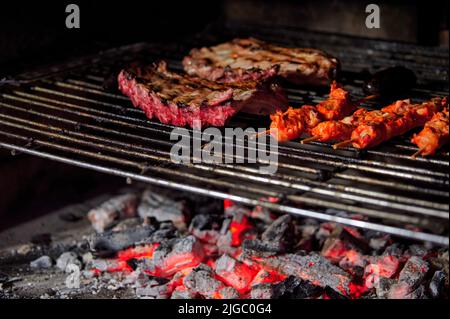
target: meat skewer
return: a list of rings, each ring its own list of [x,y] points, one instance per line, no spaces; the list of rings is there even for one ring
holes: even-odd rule
[[[380,116],[368,121],[362,121],[352,133],[350,139],[334,145],[333,147],[337,148],[345,145],[352,144],[354,148],[363,149],[376,146],[383,142],[388,140],[393,137],[401,135],[416,127],[422,126],[428,121],[447,104],[447,98],[436,98],[429,101],[419,104],[412,105],[408,103],[395,103],[387,107],[383,108]]]
[[[330,120],[324,121],[320,123],[309,131],[312,136],[301,141],[301,144],[305,144],[310,143],[314,141],[322,141],[320,142],[332,141],[345,140],[349,138],[353,129],[356,127],[359,122],[369,111],[363,108],[359,108],[351,115],[344,118],[340,120]],[[377,95],[371,95],[358,99],[354,104],[355,108],[361,102],[377,98]]]
[[[426,123],[424,129],[419,133],[414,135],[411,141],[418,146],[419,150],[412,157],[434,155],[439,148],[448,143],[449,139],[449,111],[448,107],[445,107],[444,110],[433,115],[432,119]]]
[[[321,122],[325,120],[336,120],[341,119],[355,110],[356,105],[351,99],[349,92],[345,91],[334,81],[331,86],[329,97],[315,106],[305,105],[297,109],[289,108],[286,112],[279,111],[270,116],[272,122],[269,130],[259,134],[262,134],[270,132],[277,140],[281,142],[295,139],[300,137],[302,133],[307,132],[316,126]]]
[[[411,105],[409,100],[400,100],[380,110],[370,111],[363,108],[360,108],[351,115],[339,121],[334,120],[330,121],[326,121],[319,124],[310,131],[312,137],[302,141],[303,144],[314,140],[323,142],[334,141],[345,141],[349,140],[354,129],[356,129],[362,123],[370,121],[381,120],[386,112],[390,110],[396,110],[400,113],[400,109],[405,109],[405,105]],[[343,145],[348,144],[351,142],[343,142]]]
[[[310,105],[305,105],[300,108],[294,109],[290,106],[286,112],[278,111],[274,114],[270,116],[272,122],[268,131],[275,138],[280,142],[283,142],[296,139],[300,137],[302,133],[321,122],[321,118],[316,108]]]
[[[317,140],[324,142],[329,141],[343,141],[334,145],[334,147],[337,148],[352,144],[353,140],[351,138],[353,131],[360,125],[367,123],[373,124],[388,121],[388,120],[402,116],[411,110],[418,107],[416,104],[411,104],[410,100],[399,100],[390,105],[385,107],[380,110],[370,111],[370,112],[364,109],[358,109],[354,114],[339,121],[330,121],[322,122],[310,131],[312,137],[301,142],[315,140]],[[430,109],[421,107],[421,111],[414,115],[414,121],[423,121],[430,117],[429,113]]]
[[[346,117],[339,121],[335,120],[325,121],[320,123],[309,131],[312,137],[305,139],[300,142],[303,144],[308,143],[314,141],[322,141],[320,142],[333,141],[345,140],[350,137],[353,130],[361,120],[368,112],[366,109],[360,108],[351,115]]]

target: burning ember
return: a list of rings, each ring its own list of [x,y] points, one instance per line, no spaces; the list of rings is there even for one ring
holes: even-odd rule
[[[448,287],[448,250],[398,242],[386,235],[307,219],[297,219],[289,215],[277,215],[260,207],[250,209],[225,199],[222,207],[203,205],[196,212],[185,198],[174,198],[168,193],[146,190],[137,202],[137,196],[118,196],[87,214],[96,232],[87,242],[93,255],[90,259],[83,258],[83,262],[75,255],[64,264],[78,263],[84,282],[108,277],[120,282],[121,287],[132,287],[139,298],[322,298],[446,298]]]

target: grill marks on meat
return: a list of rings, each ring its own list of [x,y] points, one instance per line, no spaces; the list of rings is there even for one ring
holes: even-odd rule
[[[214,81],[229,83],[251,80],[264,80],[279,75],[296,84],[321,85],[327,85],[335,78],[339,65],[338,60],[319,50],[307,48],[286,48],[267,43],[253,38],[247,39],[236,39],[216,46],[190,50],[190,54],[184,58],[183,64],[187,74],[194,75]]]
[[[256,113],[269,112],[278,107],[283,108],[288,102],[279,85],[266,83],[260,84],[254,81],[250,81],[226,85],[168,71],[166,63],[162,61],[146,67],[131,67],[121,71],[118,77],[119,88],[125,95],[129,96],[134,106],[141,108],[149,118],[157,117],[161,122],[178,126],[188,125],[194,127],[194,121],[198,119],[198,126],[223,126],[228,119],[243,108]]]
[[[120,89],[125,95],[129,96],[134,105],[141,108],[149,118],[157,117],[162,123],[180,126],[190,125],[194,127],[194,120],[199,120],[201,124],[206,124],[220,126],[224,125],[226,120],[240,109],[231,103],[233,96],[233,89],[229,88],[224,88],[220,89],[212,85],[202,85],[201,82],[192,81],[180,75],[168,71],[164,61],[149,67],[128,69],[120,72],[118,80]],[[236,99],[239,99],[244,92],[238,90]],[[252,94],[251,89],[246,94]],[[201,118],[208,113],[209,116]]]

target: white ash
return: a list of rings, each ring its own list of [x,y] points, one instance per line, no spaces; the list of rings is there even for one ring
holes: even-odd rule
[[[182,198],[177,198],[172,191],[160,190],[146,189],[142,195],[142,198],[137,210],[138,214],[141,218],[154,218],[160,222],[164,222],[171,221],[178,229],[185,229],[187,219],[190,213],[186,200]]]
[[[67,273],[68,267],[71,263],[72,264],[76,265],[81,268],[82,267],[82,263],[79,259],[77,254],[73,252],[66,252],[62,254],[59,257],[56,262],[56,267],[61,270]]]
[[[396,281],[395,279],[388,278],[384,277],[380,277],[377,285],[375,285],[376,293],[378,298],[382,299],[386,299],[390,297],[389,296],[391,288],[395,285]]]
[[[384,237],[372,238],[369,240],[369,244],[371,248],[377,251],[384,249],[390,240],[390,236],[382,236]]]
[[[136,217],[132,217],[121,221],[116,224],[112,229],[112,231],[116,232],[125,231],[128,229],[136,227],[143,224],[142,220],[140,218]]]
[[[93,254],[91,252],[87,252],[82,255],[82,258],[83,264],[88,264],[92,262],[94,258]]]
[[[52,267],[53,265],[53,260],[48,256],[44,255],[30,262],[30,267],[36,269],[47,269]]]
[[[429,250],[425,247],[423,245],[419,245],[415,244],[410,246],[409,246],[405,253],[410,256],[416,256],[423,257],[428,254]]]
[[[421,258],[417,257],[418,256],[413,256],[407,261],[399,275],[399,281],[407,283],[410,288],[414,289],[418,287],[424,279],[426,275],[429,270],[429,266],[427,262]]]
[[[170,299],[195,299],[197,296],[197,294],[187,289],[181,290],[179,290],[175,289],[172,293]]]
[[[136,216],[136,208],[138,200],[138,196],[134,193],[130,193],[114,197],[105,202],[98,207],[93,209],[89,211],[87,215],[93,227],[97,232],[101,233],[117,224],[121,219],[130,218]]]
[[[225,287],[221,289],[220,289],[219,293],[223,299],[239,299],[239,297],[240,297],[238,292],[235,288],[231,287]]]

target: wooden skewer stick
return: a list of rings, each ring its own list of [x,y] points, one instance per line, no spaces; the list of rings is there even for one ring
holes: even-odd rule
[[[212,143],[209,142],[207,143],[202,146],[201,147],[202,151],[203,150]]]
[[[377,94],[373,94],[375,95],[370,95],[359,99],[355,102],[358,103],[371,100],[378,98],[380,96]]]
[[[251,136],[250,135],[250,139],[254,139],[262,135],[266,135],[270,133],[271,130],[269,129],[267,130],[262,132],[256,133]]]
[[[425,147],[423,147],[421,148],[412,155],[411,157],[415,159],[416,158],[424,151]]]
[[[335,149],[335,150],[339,148],[344,147],[348,145],[353,143],[354,141],[354,139],[349,139],[335,144],[333,145],[333,149]]]
[[[302,144],[306,144],[320,139],[320,136],[314,136],[307,138],[302,140],[302,141],[299,142]]]

